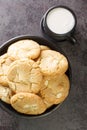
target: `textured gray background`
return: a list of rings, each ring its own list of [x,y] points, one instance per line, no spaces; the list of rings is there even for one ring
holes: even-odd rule
[[[79,44],[73,45],[68,42],[58,43],[58,46],[61,47],[68,57],[69,57],[72,69],[72,74],[73,72],[72,79],[72,83],[71,90],[70,94],[68,98],[59,109],[58,109],[50,115],[45,118],[30,120],[18,119],[8,114],[0,108],[0,130],[87,130],[87,0],[35,0],[0,0],[0,45],[2,44],[11,38],[16,36],[18,35],[25,34],[42,36],[42,34],[40,28],[40,24],[39,24],[42,17],[48,8],[54,5],[65,5],[73,9],[77,17],[78,22],[77,25],[75,35]]]

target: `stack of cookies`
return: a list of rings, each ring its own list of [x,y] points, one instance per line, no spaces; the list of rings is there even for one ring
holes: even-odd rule
[[[7,51],[4,55],[0,56],[0,99],[6,103],[10,104],[15,110],[21,113],[33,115],[37,115],[43,113],[49,108],[52,106],[60,103],[63,102],[68,95],[70,86],[69,80],[66,74],[64,73],[67,71],[68,67],[68,62],[66,57],[60,53],[56,51],[52,50],[48,47],[43,45],[39,45],[36,41],[25,39],[27,40],[21,40],[16,42],[9,46],[8,50]]]

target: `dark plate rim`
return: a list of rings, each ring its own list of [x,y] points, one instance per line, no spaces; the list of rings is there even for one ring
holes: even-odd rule
[[[13,38],[11,38],[11,39],[7,41],[3,44],[0,46],[0,55],[5,54],[3,52],[4,48],[6,48],[13,43],[19,40],[30,39],[34,40],[37,39],[45,41],[50,44],[48,45],[51,49],[51,46],[55,48],[54,51],[56,48],[56,51],[58,51],[66,56],[68,60],[69,64],[69,72],[70,78],[69,76],[70,82],[70,87],[71,89],[71,85],[72,79],[71,81],[72,77],[72,73],[71,66],[69,60],[69,59],[64,53],[61,48],[60,48],[54,43],[53,43],[50,41],[40,36],[36,36],[24,35],[20,35]],[[9,111],[11,110],[4,105],[7,104],[2,101],[0,101],[0,107],[8,113],[16,117],[29,119],[33,119],[37,118],[46,117],[48,115],[49,115],[59,108],[63,103],[64,102],[65,102],[68,97],[63,101],[63,102],[57,105],[52,106],[54,107],[54,108],[46,113],[43,113],[39,115],[33,115],[35,116],[30,115],[22,114],[19,113],[14,110],[16,112]],[[47,44],[43,44],[41,45],[45,45]]]

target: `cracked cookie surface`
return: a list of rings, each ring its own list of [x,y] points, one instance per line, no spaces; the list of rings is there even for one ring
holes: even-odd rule
[[[10,87],[13,91],[17,93],[20,92],[29,92],[38,93],[39,89],[40,91],[41,86],[42,78],[43,80],[42,73],[41,74],[40,69],[36,63],[32,60],[17,60],[12,64],[11,64],[10,68],[9,68],[7,76],[8,78],[8,82]]]
[[[13,93],[9,87],[7,87],[0,85],[0,99],[6,103],[10,104],[10,99],[13,94]]]
[[[9,55],[7,53],[1,56],[0,57],[0,84],[3,85],[8,86],[7,75],[7,74],[9,67],[14,60],[13,58],[7,56]]]

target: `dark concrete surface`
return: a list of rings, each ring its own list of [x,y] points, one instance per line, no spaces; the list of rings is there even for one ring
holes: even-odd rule
[[[48,8],[54,5],[65,5],[73,9],[77,17],[77,21],[78,21],[76,29],[75,36],[77,38],[78,44],[74,45],[68,42],[58,43],[57,43],[59,47],[61,47],[68,57],[69,57],[72,69],[72,82],[71,91],[69,96],[62,106],[50,115],[44,118],[32,120],[20,119],[18,119],[10,115],[0,108],[0,130],[87,130],[87,0],[0,0],[0,45],[2,44],[11,38],[16,36],[19,35],[27,34],[32,35],[43,36],[40,29],[40,24],[39,24],[42,17]]]

